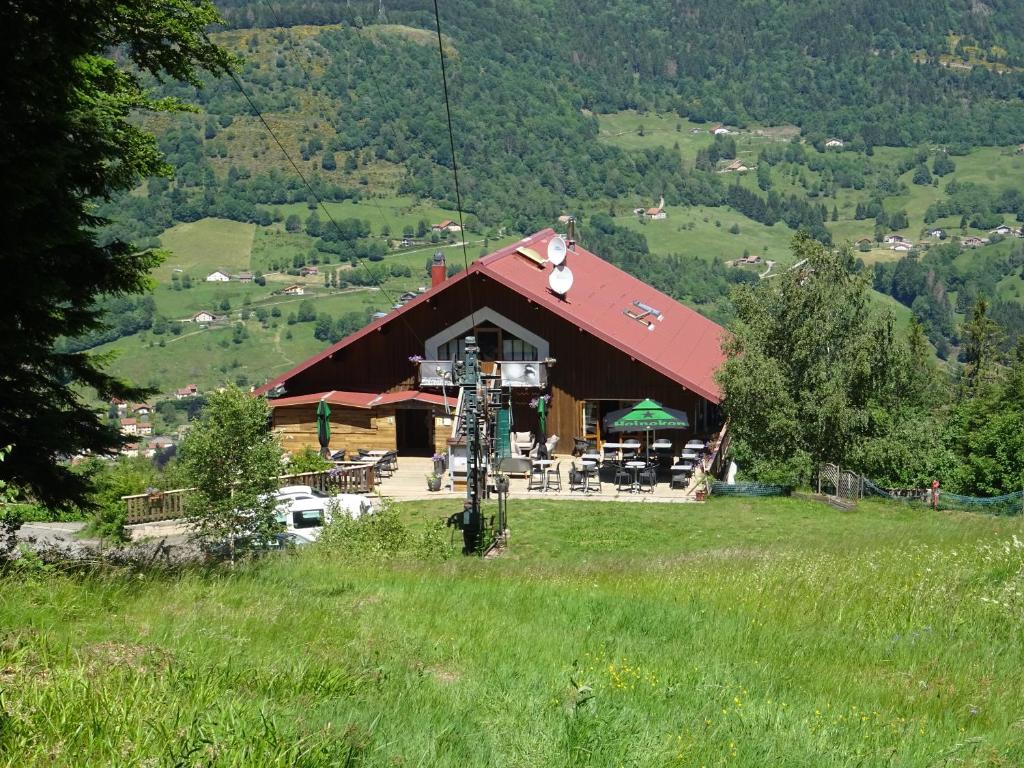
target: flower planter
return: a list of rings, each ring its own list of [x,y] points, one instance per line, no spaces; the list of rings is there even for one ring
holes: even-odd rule
[[[436,492],[441,490],[442,479],[440,476],[435,478],[429,478],[427,481],[427,485],[428,491],[432,492]]]

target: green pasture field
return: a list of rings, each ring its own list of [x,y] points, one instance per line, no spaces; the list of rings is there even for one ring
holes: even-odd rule
[[[170,282],[173,270],[179,269],[191,274],[192,278],[201,280],[216,269],[225,270],[232,274],[249,269],[255,225],[219,219],[207,218],[195,222],[178,224],[165,231],[160,237],[162,247],[169,252],[165,261],[155,270],[154,277],[161,282]]]
[[[237,345],[232,341],[236,319],[227,325],[204,328],[187,324],[180,336],[143,334],[123,338],[97,348],[98,353],[112,352],[116,354],[108,367],[111,372],[136,384],[156,388],[164,397],[188,383],[196,383],[202,392],[237,380],[243,374],[249,384],[258,384],[287,370],[326,346],[313,337],[313,322],[299,323],[289,326],[283,317],[277,319],[278,327],[265,329],[253,318],[245,323],[249,337]],[[161,338],[166,346],[158,346]],[[292,339],[285,337],[290,330]]]
[[[770,227],[750,219],[729,208],[698,207],[694,208],[667,206],[668,218],[658,221],[641,220],[630,212],[623,212],[615,218],[616,223],[642,233],[646,238],[651,252],[659,256],[678,254],[690,256],[696,255],[706,259],[730,260],[741,257],[744,251],[783,263],[789,263],[793,260],[790,245],[794,232],[781,222]],[[735,224],[741,229],[737,235],[728,231]]]
[[[325,202],[324,206],[334,219],[356,218],[368,221],[372,234],[380,234],[381,228],[386,223],[390,228],[392,237],[401,238],[403,228],[408,225],[415,228],[420,219],[426,221],[428,227],[446,219],[458,220],[457,212],[447,210],[409,196],[389,195],[373,195],[359,201]],[[306,203],[292,203],[278,206],[262,206],[272,211],[279,211],[284,218],[295,213],[304,221],[313,212]],[[323,209],[317,208],[322,224],[331,225]],[[283,229],[283,222],[276,227]]]
[[[56,571],[7,576],[0,588],[0,766],[159,765],[348,766],[774,766],[1012,766],[1024,762],[1023,519],[942,513],[872,502],[845,513],[807,500],[722,498],[701,506],[510,500],[511,547],[497,559],[345,561],[312,547],[233,572],[77,577]],[[405,504],[399,513],[414,533],[453,511],[451,501]]]

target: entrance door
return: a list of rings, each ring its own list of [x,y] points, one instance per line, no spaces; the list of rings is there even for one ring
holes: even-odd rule
[[[396,427],[396,446],[400,455],[413,456],[432,456],[434,452],[433,418],[432,413],[429,409],[396,409],[395,413]]]

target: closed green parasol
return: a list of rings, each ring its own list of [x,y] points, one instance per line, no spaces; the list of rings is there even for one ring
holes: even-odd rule
[[[330,409],[326,401],[321,400],[318,405],[316,413],[318,440],[321,447],[321,455],[326,458],[330,456],[329,441],[330,443]]]

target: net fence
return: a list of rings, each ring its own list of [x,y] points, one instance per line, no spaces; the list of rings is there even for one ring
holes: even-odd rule
[[[789,490],[783,486],[758,483],[754,482],[740,482],[732,484],[716,480],[711,483],[710,491],[714,495],[751,496],[775,496],[786,495]]]
[[[976,512],[998,515],[1018,515],[1024,513],[1024,490],[991,497],[979,497],[960,495],[945,491],[940,488],[934,492],[930,489],[889,489],[881,487],[864,477],[863,485],[865,497],[878,497],[910,504],[924,505],[942,510],[954,510]]]

